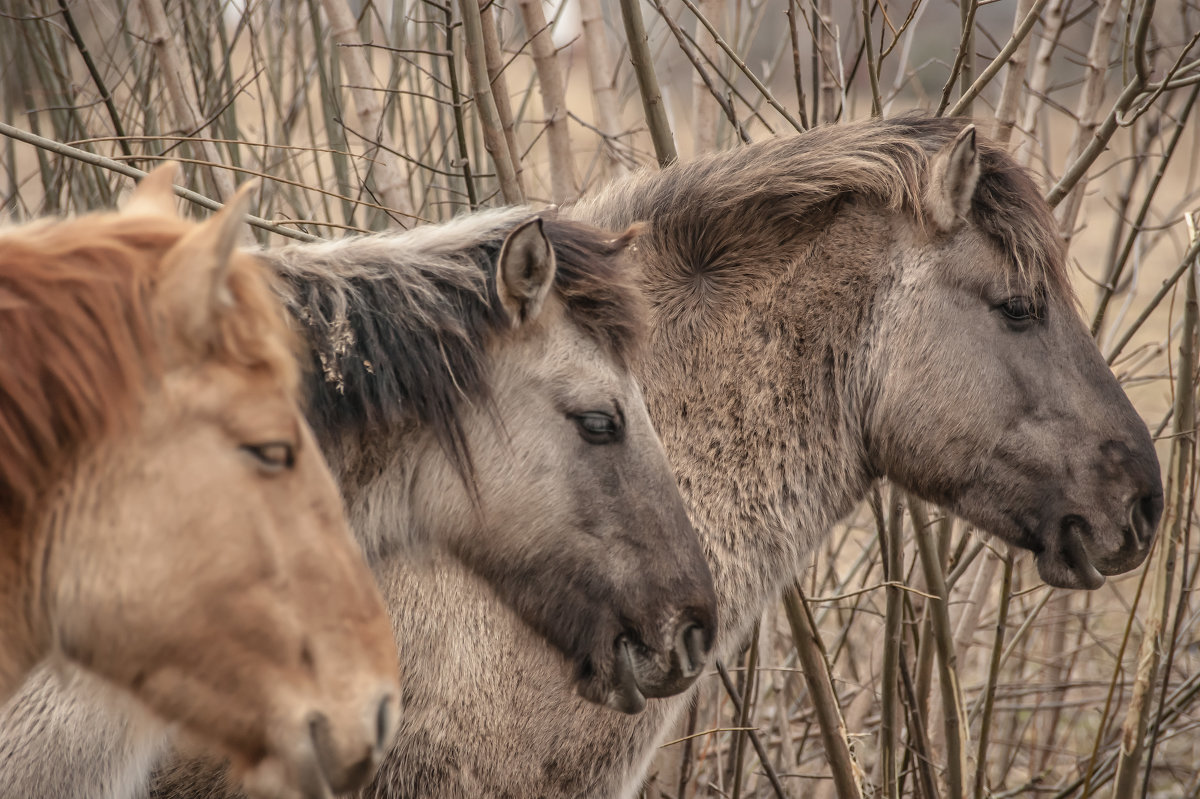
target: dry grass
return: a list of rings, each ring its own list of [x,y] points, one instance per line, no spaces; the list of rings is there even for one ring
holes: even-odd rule
[[[728,664],[729,690],[716,672],[704,678],[699,703],[655,763],[648,796],[775,796],[769,770],[788,795],[954,796],[1039,796],[1200,797],[1200,606],[1194,598],[1200,542],[1194,541],[1195,235],[1185,215],[1197,205],[1197,125],[1190,122],[1197,89],[1200,13],[1194,2],[1031,0],[834,3],[830,0],[667,0],[637,5],[575,0],[539,8],[559,49],[555,71],[543,31],[525,31],[523,21],[541,18],[528,0],[486,6],[465,37],[460,4],[445,0],[244,2],[217,0],[21,0],[5,4],[0,25],[0,117],[6,125],[71,147],[55,153],[12,138],[2,139],[4,209],[13,219],[111,205],[130,183],[106,162],[99,166],[69,157],[82,151],[143,170],[164,157],[188,163],[188,187],[218,200],[247,175],[267,176],[258,208],[281,230],[324,236],[439,220],[508,197],[539,203],[567,198],[631,167],[788,131],[811,122],[938,108],[969,113],[999,134],[1042,179],[1068,234],[1085,316],[1096,321],[1096,337],[1157,438],[1168,485],[1168,509],[1156,553],[1144,568],[1089,594],[1056,591],[1040,584],[1028,558],[999,550],[960,524],[885,487],[827,541],[781,606],[766,611],[742,661]],[[630,64],[625,30],[638,9],[648,36],[638,72]],[[167,36],[150,36],[155,9],[165,12]],[[350,8],[357,16],[332,26],[329,13]],[[640,97],[638,86],[658,85],[660,97]]]

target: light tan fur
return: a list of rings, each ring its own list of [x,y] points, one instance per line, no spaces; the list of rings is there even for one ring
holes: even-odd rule
[[[318,796],[368,778],[398,719],[396,662],[382,605],[347,528],[331,476],[298,409],[295,341],[259,262],[233,251],[248,200],[246,189],[212,220],[198,225],[177,217],[169,190],[174,166],[155,172],[122,213],[35,224],[0,232],[0,289],[10,300],[0,312],[0,338],[13,347],[0,387],[0,429],[17,447],[4,447],[6,460],[31,452],[25,482],[14,485],[4,464],[0,620],[2,689],[9,694],[40,657],[59,658],[99,676],[109,688],[129,693],[156,717],[232,758],[252,789],[275,796]]]

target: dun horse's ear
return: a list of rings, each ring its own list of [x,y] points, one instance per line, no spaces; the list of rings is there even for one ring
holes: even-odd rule
[[[172,185],[179,178],[180,166],[178,162],[166,161],[146,175],[136,186],[121,208],[121,213],[177,217],[177,202]]]
[[[160,295],[170,312],[182,321],[186,336],[198,345],[211,334],[217,321],[234,306],[235,299],[230,282],[230,263],[243,231],[243,223],[259,181],[255,180],[242,185],[232,199],[217,213],[179,240],[164,260],[164,276]]]
[[[556,260],[552,245],[544,232],[541,218],[535,218],[519,226],[509,234],[502,246],[498,260],[496,286],[499,299],[514,328],[538,315],[553,283],[556,270]]]
[[[934,225],[942,232],[949,232],[956,229],[968,212],[980,175],[979,159],[976,144],[976,130],[974,125],[968,125],[958,135],[955,140],[935,157],[926,198],[927,212]]]

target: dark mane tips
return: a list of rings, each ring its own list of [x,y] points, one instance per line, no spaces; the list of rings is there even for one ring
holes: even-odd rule
[[[592,338],[605,345],[608,351],[623,365],[627,364],[644,339],[647,317],[644,298],[636,283],[635,274],[625,259],[625,251],[642,231],[642,226],[634,225],[617,235],[586,224],[559,217],[545,218],[544,228],[553,245],[557,262],[555,292],[565,304],[570,318]]]
[[[308,416],[317,435],[328,444],[348,434],[367,444],[382,428],[429,429],[469,485],[473,468],[460,418],[463,402],[489,402],[487,346],[510,327],[496,293],[496,263],[505,235],[532,215],[527,208],[488,211],[401,234],[368,236],[320,245],[296,246],[263,254],[285,282],[285,302],[304,330],[311,352],[307,394]],[[624,363],[640,338],[644,321],[640,295],[621,255],[636,231],[615,237],[588,225],[547,217],[543,227],[554,248],[557,266],[553,293],[563,302],[569,319]]]
[[[722,296],[736,295],[745,284],[788,262],[794,244],[820,231],[843,198],[856,196],[924,222],[921,202],[933,156],[962,130],[970,120],[909,115],[822,126],[799,134],[772,138],[730,151],[709,154],[657,171],[646,171],[613,183],[580,202],[570,211],[575,217],[615,229],[643,219],[651,224],[642,246],[655,251],[651,266],[671,291],[654,301],[687,308],[702,302],[710,307]],[[983,172],[973,201],[972,219],[1009,259],[1018,278],[1043,281],[1050,290],[1072,296],[1064,254],[1053,215],[1028,171],[1017,164],[999,145],[982,136],[976,137]]]

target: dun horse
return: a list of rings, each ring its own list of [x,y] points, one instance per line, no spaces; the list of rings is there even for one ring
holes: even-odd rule
[[[8,697],[35,662],[48,654],[81,666],[189,734],[233,757],[254,789],[271,795],[316,797],[357,786],[370,776],[395,728],[399,712],[396,661],[385,610],[346,525],[333,481],[299,411],[294,340],[259,264],[233,253],[248,197],[245,189],[228,208],[201,226],[176,217],[171,202],[172,165],[147,177],[124,213],[36,223],[0,232],[0,684],[0,695]]]
[[[1150,437],[1079,320],[1053,218],[1030,177],[1003,152],[957,120],[901,119],[828,127],[618,181],[573,211],[574,217],[612,228],[647,220],[650,232],[634,244],[651,310],[651,341],[635,370],[710,560],[719,599],[718,656],[736,651],[756,619],[804,564],[812,549],[881,476],[945,506],[1006,541],[1033,551],[1041,577],[1054,585],[1093,589],[1108,575],[1132,569],[1146,557],[1161,510],[1161,479]],[[390,557],[375,568],[407,646],[401,656],[409,676],[405,726],[367,797],[631,797],[687,696],[654,702],[635,718],[578,702],[556,661],[473,575],[445,557],[421,564]],[[207,796],[200,787],[164,784],[159,795]]]
[[[507,209],[409,232],[262,253],[282,279],[284,299],[305,331],[314,362],[307,395],[310,417],[339,481],[358,540],[374,561],[431,564],[446,558],[483,577],[487,604],[508,601],[551,667],[551,682],[618,711],[637,712],[649,698],[679,693],[695,679],[712,643],[715,598],[707,565],[629,367],[644,331],[645,310],[624,252],[631,234],[616,239],[578,222],[533,219],[526,209]],[[42,673],[0,721],[0,781],[15,795],[29,785],[50,786],[59,798],[93,796],[98,784],[122,783],[124,795],[136,795],[136,778],[157,742],[108,715],[77,688],[56,689],[54,675]],[[441,627],[401,669],[406,686],[412,669],[443,671],[480,686],[494,678],[454,652],[461,643],[468,652],[491,631],[469,624]],[[433,708],[423,686],[403,700],[427,713],[467,714],[467,706]],[[439,541],[429,556],[414,557],[407,542]],[[452,737],[427,741],[452,762]],[[401,725],[427,726],[431,718],[412,719],[405,712]],[[408,648],[409,631],[397,626],[401,652]],[[537,715],[539,702],[513,712]]]

